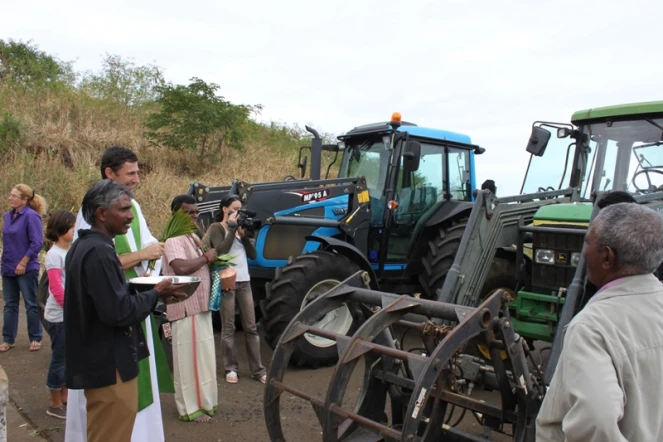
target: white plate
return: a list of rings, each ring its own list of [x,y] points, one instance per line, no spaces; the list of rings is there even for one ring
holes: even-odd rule
[[[150,276],[148,277],[139,277],[133,278],[127,281],[127,282],[131,284],[142,285],[155,285],[164,280],[168,279],[172,279],[174,284],[187,284],[199,282],[202,280],[198,277],[182,276]]]

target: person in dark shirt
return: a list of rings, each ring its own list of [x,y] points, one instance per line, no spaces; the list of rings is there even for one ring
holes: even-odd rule
[[[608,206],[619,203],[636,203],[635,199],[630,193],[623,191],[612,191],[605,195],[602,199],[598,201],[597,205],[600,210]],[[595,195],[592,201],[595,202]]]
[[[112,240],[114,236],[126,233],[133,219],[131,207],[132,192],[120,184],[109,180],[102,180],[87,191],[82,203],[83,217],[93,228],[79,231],[79,239],[74,242],[65,260],[65,298],[64,313],[65,335],[65,381],[68,389],[83,389],[87,400],[87,442],[108,441],[129,442],[137,412],[138,398],[137,381],[138,361],[149,356],[140,324],[154,308],[160,296],[166,304],[186,295],[180,291],[183,286],[172,284],[172,278],[159,282],[152,290],[131,294]]]
[[[481,190],[487,190],[491,191],[494,196],[496,196],[496,188],[495,181],[493,180],[486,180],[481,186]]]

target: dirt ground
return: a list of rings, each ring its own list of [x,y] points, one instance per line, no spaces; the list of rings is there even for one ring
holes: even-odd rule
[[[207,424],[185,423],[178,420],[173,395],[165,394],[161,398],[166,438],[167,442],[269,441],[263,413],[263,385],[251,379],[246,362],[243,333],[238,331],[236,341],[240,364],[240,382],[236,384],[227,384],[222,376],[218,377],[219,395],[219,409],[212,422]],[[0,354],[0,363],[8,375],[11,400],[15,403],[24,417],[44,439],[53,442],[64,442],[64,421],[45,415],[49,396],[45,384],[50,355],[50,340],[45,333],[41,351],[29,353],[24,309],[21,305],[19,333],[15,347],[8,352]],[[307,402],[284,393],[281,402],[281,419],[286,441],[312,441],[321,440],[321,430],[311,406]],[[334,368],[330,367],[316,370],[289,369],[284,382],[294,384],[300,389],[317,393],[323,398]],[[470,412],[458,427],[478,435],[482,435],[482,429]],[[354,398],[359,394],[360,370],[352,378],[347,396]],[[264,344],[262,352],[263,363],[268,366],[271,360],[271,350]],[[507,441],[512,439],[493,433],[493,441]],[[220,361],[217,350],[217,369],[222,373]],[[0,299],[0,307],[4,305]],[[171,350],[166,346],[167,353]],[[481,395],[475,397],[484,399]]]

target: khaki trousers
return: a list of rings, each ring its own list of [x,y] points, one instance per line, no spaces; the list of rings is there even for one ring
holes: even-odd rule
[[[87,442],[130,442],[137,412],[138,404],[137,377],[124,383],[121,379],[119,373],[116,373],[117,384],[106,387],[84,390],[87,403]]]
[[[237,303],[245,337],[249,366],[252,377],[256,379],[267,373],[261,361],[260,348],[260,339],[256,325],[254,306],[250,282],[236,282],[235,289],[224,292],[222,296],[220,313],[222,322],[221,343],[222,360],[225,372],[238,371],[238,364],[234,340],[235,328],[235,304]]]

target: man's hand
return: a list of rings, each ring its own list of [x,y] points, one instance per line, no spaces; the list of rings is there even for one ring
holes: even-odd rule
[[[165,304],[171,304],[177,302],[179,302],[181,298],[186,298],[186,293],[179,291],[187,285],[185,284],[173,284],[171,277],[162,281],[155,285],[154,290],[156,290],[159,296]]]
[[[160,242],[151,244],[140,251],[140,256],[141,260],[154,260],[159,259],[163,256],[164,252],[164,248],[165,244]]]
[[[210,263],[215,261],[217,258],[217,253],[215,248],[211,248],[211,249],[204,253],[204,255]]]
[[[18,276],[23,275],[25,274],[26,268],[25,264],[19,262],[15,270],[15,274]]]

